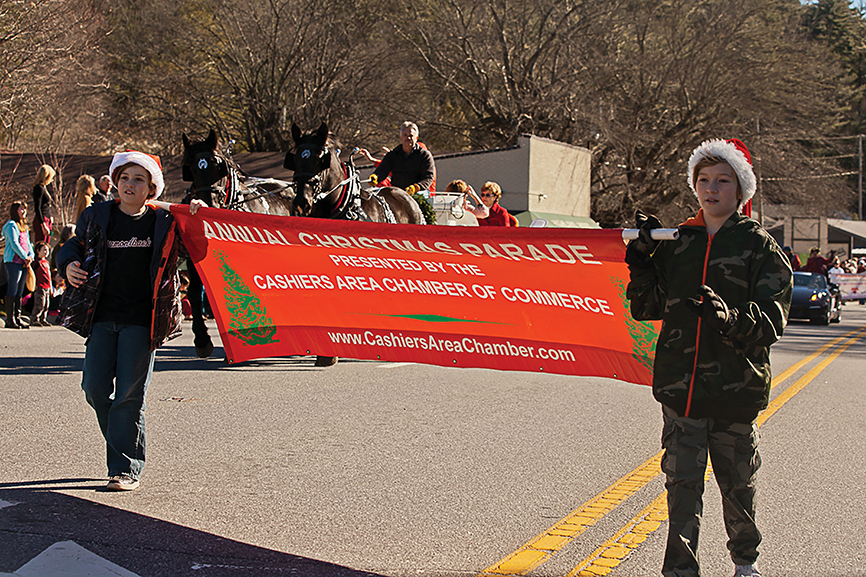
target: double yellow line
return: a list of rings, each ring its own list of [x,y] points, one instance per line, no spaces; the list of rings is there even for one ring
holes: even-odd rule
[[[525,575],[545,562],[603,517],[661,474],[660,466],[663,450],[560,520],[554,525],[501,560],[482,571],[478,577]],[[565,577],[595,577],[608,575],[636,549],[667,519],[666,492],[663,492],[601,546],[569,572]],[[759,427],[789,400],[806,386],[849,347],[866,333],[865,325],[827,343],[783,372],[772,381],[772,388],[777,387],[825,352],[838,345],[837,349],[774,399],[755,421]],[[712,473],[708,466],[707,477]]]

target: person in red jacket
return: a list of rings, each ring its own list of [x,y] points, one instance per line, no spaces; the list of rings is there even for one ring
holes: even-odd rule
[[[514,227],[518,226],[517,219],[498,203],[502,195],[501,187],[496,182],[488,181],[482,187],[480,196],[482,201],[489,211],[489,216],[486,218],[478,218],[478,222],[479,226],[501,226]]]
[[[788,246],[783,247],[783,251],[790,263],[793,271],[797,271],[801,270],[802,266],[801,261],[799,257],[796,253],[793,253],[792,248]]]
[[[33,306],[30,318],[30,325],[34,327],[41,326],[46,327],[51,325],[47,321],[48,302],[50,297],[52,288],[50,268],[48,259],[49,251],[49,245],[43,241],[37,241],[34,247],[35,259],[32,265],[35,274],[36,284],[33,294]]]
[[[826,275],[826,272],[835,255],[835,251],[830,252],[830,258],[821,257],[821,250],[817,247],[813,247],[810,251],[810,255],[805,265],[800,270],[806,272],[823,274]]]

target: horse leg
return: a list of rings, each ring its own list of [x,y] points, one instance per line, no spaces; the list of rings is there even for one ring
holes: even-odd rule
[[[192,322],[192,329],[195,336],[194,343],[196,353],[199,358],[207,358],[212,354],[214,347],[203,318],[203,284],[196,269],[191,264],[188,268],[190,282],[188,292],[188,296],[192,310],[193,319]]]

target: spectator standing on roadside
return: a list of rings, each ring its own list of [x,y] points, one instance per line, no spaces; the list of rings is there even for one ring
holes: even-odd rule
[[[38,169],[32,192],[34,206],[33,229],[34,242],[41,241],[49,241],[53,225],[53,218],[51,212],[51,208],[54,200],[46,187],[53,182],[56,175],[55,169],[49,165],[43,164]]]
[[[759,223],[737,212],[756,192],[756,180],[745,144],[735,140],[707,140],[694,150],[688,162],[688,182],[700,204],[698,215],[679,226],[680,239],[661,242],[651,238],[651,229],[662,227],[657,218],[639,212],[636,216],[639,237],[628,244],[625,255],[631,277],[626,291],[633,317],[638,320],[662,320],[654,361],[653,395],[663,405],[662,464],[668,492],[669,532],[661,574],[667,577],[700,576],[698,548],[704,478],[709,455],[721,494],[730,555],[735,565],[735,577],[760,577],[756,563],[761,536],[755,521],[756,475],[761,463],[755,419],[768,403],[771,380],[769,347],[781,337],[790,308],[793,274],[787,257]]]
[[[799,271],[802,266],[801,261],[799,255],[793,252],[790,246],[785,246],[783,249],[784,254],[788,257],[790,263],[793,271]]]
[[[25,286],[25,268],[31,264],[35,256],[29,238],[29,228],[27,224],[27,204],[23,202],[13,202],[10,206],[10,219],[3,227],[2,231],[5,243],[4,254],[4,265],[7,275],[7,290],[5,298],[5,309],[6,315],[5,328],[16,329],[30,328],[23,321],[21,317],[21,302]]]
[[[113,189],[113,184],[110,175],[104,175],[99,179],[97,188],[93,195],[92,202],[94,203],[114,200]]]
[[[435,165],[432,154],[418,143],[419,130],[416,124],[407,121],[402,124],[400,132],[401,145],[388,152],[376,168],[370,178],[371,185],[375,186],[390,175],[391,186],[401,188],[411,195],[423,190],[434,190],[435,174]]]
[[[93,203],[97,190],[94,179],[88,175],[81,175],[76,182],[76,204],[73,222],[76,222],[85,208]]]
[[[50,252],[49,262],[52,273],[57,271],[56,256],[63,244],[69,240],[74,235],[75,229],[75,225],[65,225],[60,232],[58,243]]]
[[[164,179],[159,158],[135,150],[114,154],[109,172],[118,185],[119,199],[113,202],[96,203],[84,210],[76,226],[76,233],[57,254],[57,263],[68,284],[61,306],[62,325],[87,338],[82,381],[86,399],[95,411],[105,441],[109,481],[105,489],[111,491],[128,491],[138,488],[145,461],[145,395],[152,376],[156,348],[180,333],[181,313],[177,264],[180,238],[170,211],[150,207],[146,201],[157,199],[164,190]],[[193,215],[203,203],[194,200],[189,210]]]

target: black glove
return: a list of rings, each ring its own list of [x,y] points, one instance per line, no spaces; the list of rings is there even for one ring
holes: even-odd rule
[[[655,228],[662,228],[662,225],[658,218],[653,215],[648,215],[637,209],[635,216],[636,227],[638,230],[638,238],[631,240],[627,246],[625,260],[627,264],[634,265],[639,265],[648,262],[650,256],[657,247],[660,241],[651,238],[651,230]]]
[[[686,299],[685,303],[687,307],[696,314],[712,328],[723,334],[727,334],[735,325],[737,318],[737,314],[735,309],[730,309],[723,299],[718,295],[708,286],[702,285],[698,290],[698,297]]]

